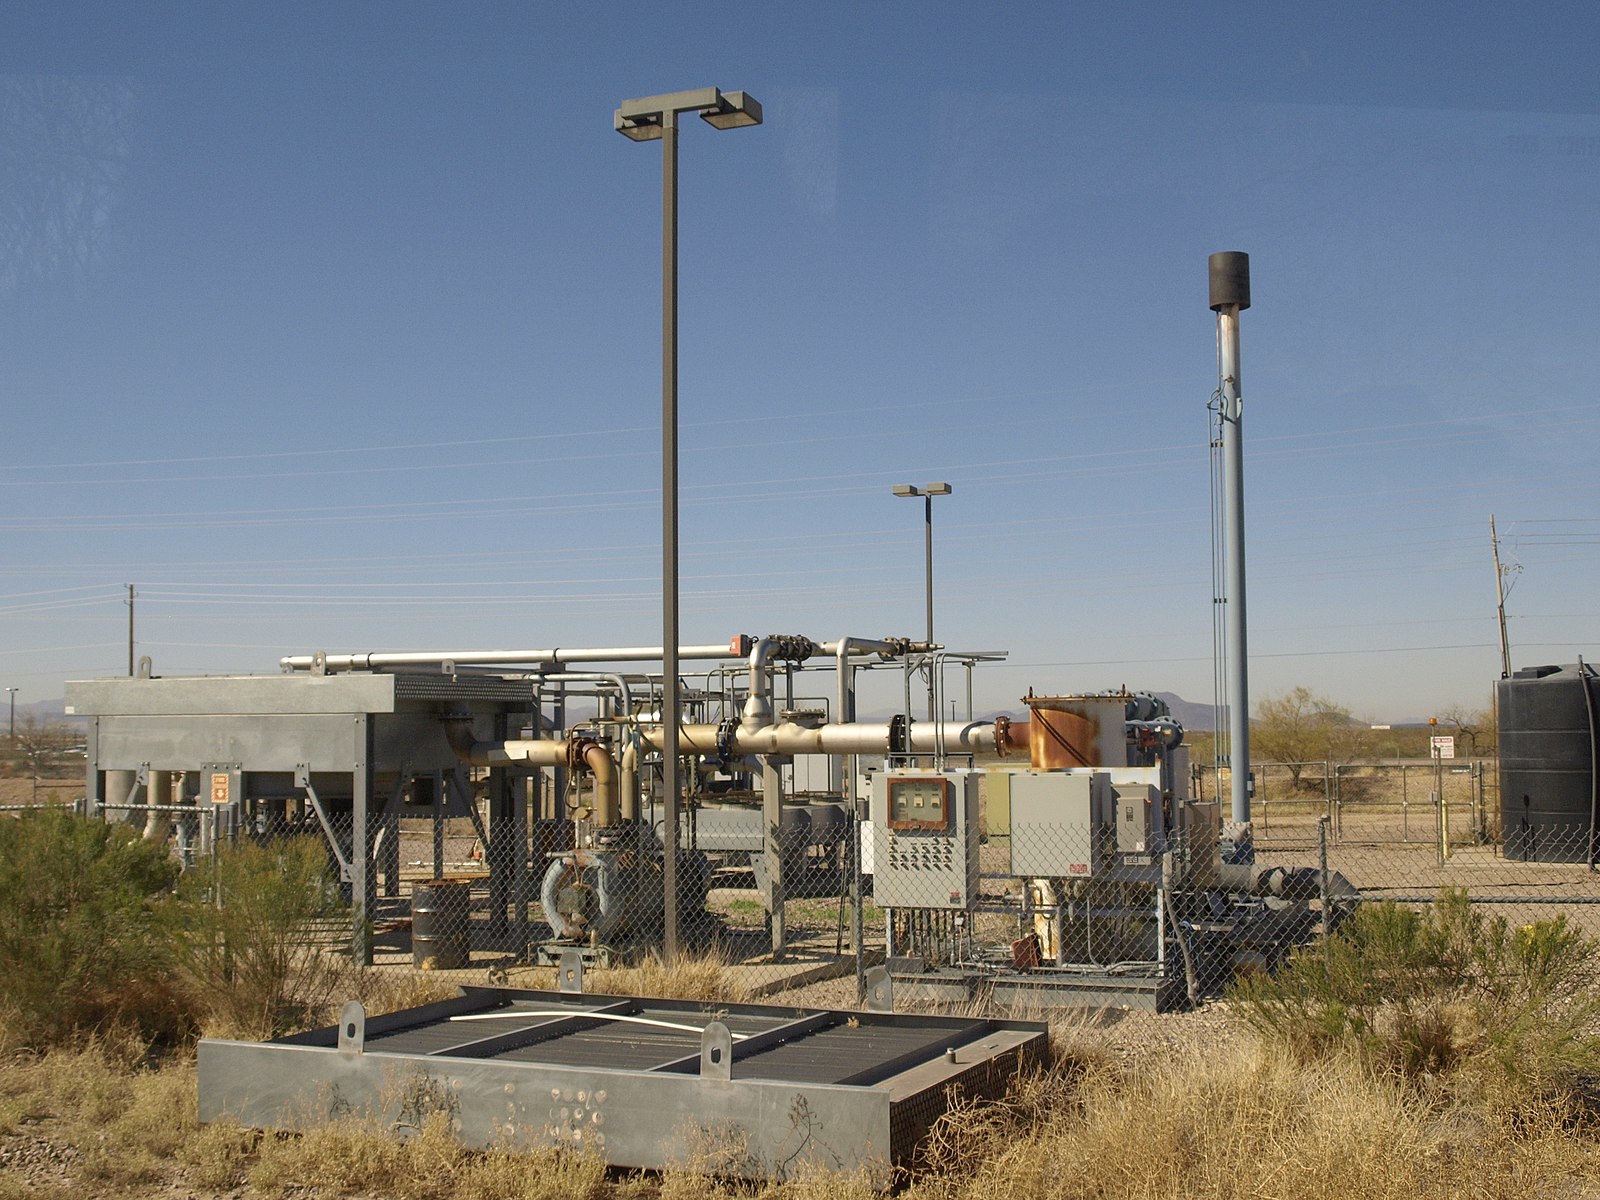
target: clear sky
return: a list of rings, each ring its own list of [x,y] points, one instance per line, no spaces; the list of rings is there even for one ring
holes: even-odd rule
[[[161,674],[274,670],[280,653],[659,642],[660,147],[615,134],[611,112],[623,98],[711,84],[760,98],[766,125],[724,134],[691,120],[682,137],[682,624],[687,643],[766,633],[916,635],[923,631],[921,504],[891,497],[892,483],[950,480],[955,494],[935,502],[937,634],[954,648],[1009,648],[1012,663],[979,679],[979,706],[1013,707],[1020,694],[1130,686],[1210,699],[1212,598],[1206,404],[1217,382],[1205,258],[1218,249],[1251,254],[1255,305],[1242,318],[1251,677],[1255,697],[1303,684],[1377,720],[1485,704],[1500,667],[1488,519],[1496,515],[1511,576],[1510,631],[1515,666],[1600,656],[1600,6],[1575,4],[851,4],[751,5],[20,3],[6,5],[0,71],[0,678],[24,703],[61,695],[63,680],[126,671],[126,583],[137,585],[138,648]]]

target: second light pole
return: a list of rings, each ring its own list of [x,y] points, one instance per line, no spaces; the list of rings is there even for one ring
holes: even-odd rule
[[[680,770],[681,687],[679,678],[678,481],[678,311],[677,233],[678,229],[678,117],[684,113],[697,113],[712,127],[722,129],[761,124],[761,104],[743,92],[724,93],[713,87],[627,100],[615,111],[614,128],[634,141],[662,140],[663,182],[662,229],[663,264],[662,339],[663,673],[662,707],[663,808],[665,852],[663,860],[664,922],[663,949],[669,963],[677,954],[677,835]]]
[[[947,482],[932,482],[919,487],[909,484],[896,484],[891,488],[894,495],[904,497],[923,498],[925,502],[925,568],[926,638],[929,656],[933,653],[934,637],[933,546],[932,523],[932,502],[934,497],[952,494],[952,486]],[[934,671],[930,657],[929,668],[929,718],[937,718]]]

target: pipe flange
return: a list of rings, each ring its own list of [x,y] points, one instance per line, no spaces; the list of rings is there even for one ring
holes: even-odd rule
[[[586,756],[592,748],[606,749],[605,742],[598,737],[586,736],[575,736],[567,739],[566,750],[566,766],[569,771],[580,772],[587,770]]]
[[[768,645],[771,656],[781,661],[794,662],[804,662],[816,652],[816,645],[807,637],[800,635],[770,635],[764,640]]]
[[[716,747],[717,755],[725,764],[734,758],[733,742],[739,728],[738,718],[726,717],[718,724],[716,736]]]
[[[880,653],[880,658],[885,661],[891,661],[896,658],[903,658],[909,654],[913,643],[911,639],[904,637],[886,637],[881,640],[892,649]]]
[[[1006,757],[1009,747],[1009,740],[1011,725],[1011,721],[1009,717],[1003,714],[996,717],[994,725],[994,744],[996,752],[999,757]]]

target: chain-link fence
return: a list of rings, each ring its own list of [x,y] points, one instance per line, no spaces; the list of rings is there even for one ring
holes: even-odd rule
[[[1493,762],[1257,764],[1250,838],[1230,826],[1211,777],[1195,774],[1190,799],[1174,805],[1154,776],[1008,769],[878,772],[862,783],[855,808],[832,793],[787,795],[777,824],[767,822],[758,795],[723,793],[687,804],[680,815],[675,868],[678,948],[747,996],[776,995],[831,979],[844,989],[881,966],[911,1002],[1174,1007],[1220,995],[1241,969],[1270,969],[1296,948],[1330,934],[1362,903],[1430,904],[1447,888],[1519,926],[1558,916],[1600,938],[1600,883],[1589,824],[1533,825],[1525,814],[1502,812]],[[464,771],[397,788],[389,804],[360,822],[349,801],[302,787],[208,803],[193,787],[181,804],[99,804],[95,815],[132,824],[196,870],[226,844],[316,838],[345,912],[348,941],[329,943],[325,921],[313,937],[334,952],[369,956],[376,966],[458,973],[461,981],[554,982],[539,975],[575,953],[590,969],[624,968],[661,957],[666,938],[666,832],[659,810],[595,830],[580,803],[563,819],[544,817],[561,797],[524,791],[522,820],[492,822],[485,783]]]

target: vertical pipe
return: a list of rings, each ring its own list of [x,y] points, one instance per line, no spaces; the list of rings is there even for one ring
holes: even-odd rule
[[[352,826],[350,848],[352,919],[352,961],[359,966],[369,966],[373,963],[370,925],[376,904],[376,880],[372,862],[372,842],[367,828],[372,796],[374,740],[371,720],[366,714],[354,717],[354,759],[352,776]]]
[[[934,642],[933,540],[932,525],[932,493],[924,495],[925,505],[925,576],[927,641],[931,655]],[[930,659],[928,666],[929,676],[928,699],[928,714],[930,721],[937,720],[934,671],[935,663]]]
[[[1216,312],[1220,382],[1220,416],[1224,482],[1225,574],[1227,594],[1229,729],[1231,748],[1231,820],[1247,825],[1251,817],[1248,784],[1250,766],[1248,669],[1242,442],[1242,397],[1239,334],[1239,314],[1250,305],[1249,255],[1239,252],[1220,252],[1210,256],[1210,307]]]
[[[679,735],[681,716],[681,696],[679,684],[678,469],[678,279],[677,256],[678,214],[678,113],[662,112],[663,205],[662,240],[663,260],[662,329],[663,679],[662,699],[664,835],[663,883],[664,895],[664,955],[670,963],[678,953],[677,832],[680,785]]]
[[[782,827],[783,805],[783,785],[781,769],[775,756],[764,756],[760,758],[762,785],[762,809],[765,832],[764,847],[768,910],[770,917],[771,946],[773,962],[782,961],[786,945],[786,886],[784,874]]]

